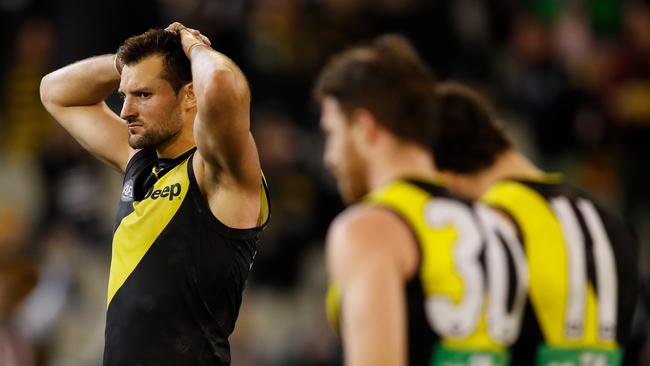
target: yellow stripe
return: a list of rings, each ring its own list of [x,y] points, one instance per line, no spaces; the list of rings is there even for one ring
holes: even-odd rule
[[[567,306],[568,274],[568,260],[563,236],[560,225],[553,212],[544,198],[538,193],[522,184],[515,182],[505,182],[495,185],[484,197],[485,202],[504,208],[512,215],[521,228],[525,245],[525,250],[528,260],[530,294],[531,300],[539,318],[539,322],[546,340],[553,344],[558,344],[564,342],[564,311]]]
[[[398,181],[368,196],[365,201],[372,203],[390,207],[397,212],[406,220],[417,235],[421,251],[421,265],[419,273],[425,296],[445,296],[457,303],[461,302],[465,294],[465,287],[456,267],[453,253],[459,235],[457,227],[451,225],[440,228],[434,228],[426,222],[425,211],[426,205],[435,200],[429,193],[405,181]],[[463,349],[502,350],[503,346],[494,341],[489,335],[486,318],[485,308],[482,312],[480,323],[472,334],[462,339],[443,339],[443,344],[450,348]]]
[[[265,224],[268,220],[270,215],[270,205],[269,198],[267,192],[267,185],[265,176],[263,172],[261,173],[262,179],[262,183],[260,187],[260,192],[261,206],[260,213],[258,221],[257,226],[261,226]]]
[[[425,206],[433,198],[426,192],[405,182],[399,181],[366,198],[368,202],[390,207],[406,220],[417,235],[422,253],[420,275],[425,295],[447,294],[456,304],[462,300],[464,290],[462,281],[454,269],[453,247],[458,236],[457,228],[450,226],[440,229],[431,228],[425,221]]]
[[[428,193],[406,182],[398,181],[368,196],[366,202],[388,207],[400,214],[403,219],[407,221],[419,240],[422,253],[420,276],[424,291],[427,295],[436,294],[440,292],[449,293],[451,298],[457,302],[462,298],[463,292],[462,282],[453,269],[453,261],[452,248],[457,235],[455,227],[447,227],[441,230],[434,230],[425,223],[425,206],[431,198]]]
[[[180,184],[181,190],[179,195],[170,200],[169,196],[155,199],[151,197],[139,202],[134,202],[134,212],[123,218],[114,235],[112,247],[112,256],[108,290],[108,305],[118,290],[122,286],[160,234],[169,223],[180,207],[187,193],[189,186],[189,178],[187,172],[188,159],[181,164],[174,168],[155,183],[153,191],[160,190],[175,184]]]
[[[599,342],[597,335],[597,306],[596,297],[592,286],[586,284],[585,328],[582,339],[570,340],[565,335],[565,311],[568,301],[568,255],[564,238],[560,224],[546,199],[536,191],[521,183],[513,181],[503,181],[492,187],[481,200],[485,202],[504,209],[511,214],[521,229],[528,261],[530,298],[546,341],[551,345],[561,347],[580,347],[593,346],[609,348],[614,346],[614,342]]]
[[[335,332],[340,334],[341,321],[340,317],[341,305],[341,294],[339,286],[335,283],[331,282],[328,287],[326,298],[326,313],[328,321],[330,325]]]

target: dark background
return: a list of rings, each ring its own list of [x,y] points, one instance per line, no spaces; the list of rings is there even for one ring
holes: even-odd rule
[[[323,260],[323,238],[329,221],[342,209],[333,181],[321,165],[322,137],[318,129],[318,111],[309,96],[315,76],[332,53],[385,32],[398,32],[410,38],[440,79],[458,79],[477,88],[495,102],[514,142],[543,169],[563,173],[567,180],[589,190],[610,207],[624,214],[642,240],[642,270],[647,274],[650,221],[650,5],[645,1],[585,0],[490,0],[421,1],[415,0],[104,0],[92,1],[0,0],[0,365],[99,365],[102,351],[111,226],[121,185],[120,176],[89,157],[43,110],[38,95],[39,79],[51,70],[92,55],[114,52],[125,38],[178,20],[209,35],[215,48],[237,61],[249,79],[253,95],[252,126],[272,192],[274,218],[265,233],[249,284],[237,330],[233,338],[233,365],[337,365],[340,361],[336,342],[324,320],[323,295],[326,282]],[[650,329],[640,313],[635,324],[639,334]],[[108,100],[114,110],[121,108],[118,97]]]

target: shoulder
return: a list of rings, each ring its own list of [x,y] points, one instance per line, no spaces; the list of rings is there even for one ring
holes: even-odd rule
[[[127,164],[125,168],[125,172],[133,169],[137,169],[140,165],[146,164],[157,159],[156,150],[150,149],[142,149],[136,150],[130,149],[129,156]]]
[[[138,150],[133,150],[129,153],[129,157],[125,167],[123,167],[122,173],[125,178],[125,180],[136,175],[143,174],[149,174],[152,165],[157,159],[157,155],[155,150],[143,149]]]
[[[330,272],[344,277],[356,268],[366,265],[383,265],[386,269],[393,268],[407,278],[414,272],[418,258],[417,244],[411,231],[404,220],[394,212],[389,209],[365,204],[361,204],[349,208],[337,217],[329,228],[327,239],[327,253],[328,265]]]
[[[386,208],[365,204],[359,204],[347,209],[335,219],[330,228],[329,233],[331,239],[342,241],[359,241],[358,246],[369,247],[383,246],[385,235],[394,235],[398,236],[400,231],[408,232],[405,224],[395,213]],[[380,239],[376,245],[371,242],[372,239]]]

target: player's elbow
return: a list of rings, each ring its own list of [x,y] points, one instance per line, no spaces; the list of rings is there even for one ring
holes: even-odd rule
[[[54,78],[51,73],[46,75],[41,79],[39,93],[40,91],[40,98],[43,105],[49,110],[51,106],[55,105],[55,98],[56,94],[54,85],[56,81],[55,82]]]
[[[41,102],[45,105],[49,102],[51,98],[51,94],[49,93],[51,80],[50,79],[50,74],[46,74],[41,80],[40,85],[40,96]]]

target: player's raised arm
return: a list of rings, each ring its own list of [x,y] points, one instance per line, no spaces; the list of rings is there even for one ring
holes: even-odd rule
[[[42,103],[52,116],[87,150],[98,158],[123,171],[133,150],[129,148],[127,140],[127,129],[123,120],[110,110],[104,101],[107,96],[119,86],[120,76],[114,65],[114,55],[104,55],[86,59],[61,68],[45,76],[41,82],[40,92]]]
[[[247,80],[237,65],[226,56],[210,48],[210,41],[195,30],[187,28],[179,23],[174,23],[167,30],[180,32],[182,46],[191,62],[193,88],[197,105],[197,115],[194,127],[194,135],[198,151],[205,162],[205,170],[208,180],[212,177],[219,180],[222,188],[244,192],[259,193],[261,177],[258,154],[250,130],[250,92]]]

